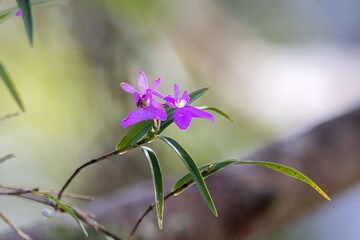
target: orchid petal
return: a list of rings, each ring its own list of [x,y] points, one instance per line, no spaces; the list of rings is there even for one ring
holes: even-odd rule
[[[165,100],[167,105],[172,108],[176,108],[175,101],[176,100],[172,97],[170,96],[172,95],[169,95],[163,99]]]
[[[141,97],[138,92],[135,92],[134,95],[134,101],[136,106],[138,104],[140,99],[141,99]]]
[[[128,114],[126,118],[122,120],[121,125],[121,126],[125,128],[132,125],[142,121],[150,120],[155,119],[164,121],[167,119],[167,115],[165,111],[149,106],[150,107],[143,108],[139,108],[135,111]]]
[[[16,11],[15,16],[19,17],[23,15],[23,13],[22,9],[20,9]]]
[[[153,91],[152,94],[162,99],[164,99],[164,97],[161,93],[157,91]]]
[[[126,92],[131,93],[137,92],[135,88],[129,84],[125,82],[121,82],[123,83],[120,83],[121,88]]]
[[[152,93],[151,89],[147,89],[145,95],[143,96],[147,99],[152,99]]]
[[[187,114],[188,114],[193,118],[202,118],[207,119],[211,121],[215,122],[213,115],[205,111],[188,105],[188,106],[185,107]]]
[[[164,108],[163,104],[162,104],[155,99],[153,98],[152,97],[150,105],[158,109],[163,110],[164,110]]]
[[[186,109],[187,108],[179,108],[175,110],[174,115],[174,121],[177,126],[182,130],[186,130],[189,126],[191,122],[192,117],[189,115]]]
[[[145,93],[148,88],[148,82],[146,76],[144,72],[139,72],[138,75],[138,85],[140,89],[140,91],[142,94],[146,94]]]
[[[186,101],[187,105],[188,104],[190,100],[190,96],[189,98],[187,91],[184,91],[183,95],[182,95],[181,99]]]
[[[178,98],[178,97],[180,93],[180,89],[178,84],[174,84],[174,97],[177,98]]]
[[[155,91],[159,86],[161,82],[161,78],[162,79],[160,76],[159,78],[155,80],[151,88],[152,91]]]

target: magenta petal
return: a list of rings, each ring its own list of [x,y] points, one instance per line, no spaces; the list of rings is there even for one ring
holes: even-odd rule
[[[138,75],[138,83],[140,90],[141,93],[144,94],[145,94],[145,93],[148,88],[148,82],[146,76],[144,72],[139,72]]]
[[[190,100],[190,96],[189,98],[187,91],[184,91],[183,95],[182,95],[181,99],[185,100],[187,104],[188,104]]]
[[[161,77],[159,77],[159,78],[155,80],[151,88],[152,91],[155,91],[159,86],[161,82]]]
[[[132,86],[129,84],[125,82],[122,82],[120,85],[123,90],[129,93],[133,93],[136,92],[136,89]]]
[[[186,130],[189,126],[191,122],[192,117],[188,113],[185,108],[179,108],[175,110],[174,115],[174,121],[177,126],[182,130]]]
[[[15,16],[19,17],[23,15],[22,9],[20,9],[16,11]]]
[[[164,99],[164,96],[160,93],[157,91],[153,91],[152,93],[153,95],[158,97],[162,99]]]
[[[175,101],[175,99],[169,95],[163,99],[165,100],[167,105],[172,108],[176,108]]]
[[[155,119],[164,121],[167,119],[167,115],[165,111],[164,110],[160,110],[156,108],[149,106],[150,107],[143,108],[139,108],[135,111],[134,112],[130,112],[126,118],[122,120],[121,125],[121,126],[125,128],[132,125],[142,121],[150,120]]]
[[[138,92],[135,92],[134,95],[134,101],[136,106],[138,104],[140,99],[141,99],[141,97]]]
[[[163,104],[162,104],[155,99],[153,97],[151,100],[151,104],[150,102],[151,106],[152,106],[158,109],[163,110],[164,110],[164,108]]]
[[[174,97],[177,98],[178,98],[178,97],[180,93],[180,89],[178,85],[179,84],[174,84]]]
[[[194,107],[187,105],[189,106],[184,107],[189,115],[190,115],[194,118],[202,118],[207,119],[211,121],[215,122],[215,120],[212,114],[209,113],[200,109]]]

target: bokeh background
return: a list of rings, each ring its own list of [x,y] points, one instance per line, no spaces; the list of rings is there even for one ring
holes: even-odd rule
[[[53,189],[58,190],[75,168],[86,161],[111,151],[126,130],[121,128],[120,123],[127,113],[134,109],[132,96],[122,91],[118,84],[124,81],[137,85],[137,71],[144,71],[151,82],[159,76],[164,77],[160,89],[164,93],[172,92],[173,84],[178,83],[182,88],[192,91],[208,85],[211,90],[195,104],[217,106],[232,116],[236,123],[230,123],[217,115],[215,125],[209,121],[194,120],[188,131],[182,132],[172,125],[166,133],[178,140],[193,156],[199,164],[246,154],[264,145],[290,135],[302,132],[314,125],[357,106],[360,101],[360,27],[360,2],[353,0],[338,1],[334,0],[243,0],[155,1],[78,0],[33,9],[35,32],[35,45],[29,48],[21,18],[14,17],[0,25],[0,52],[1,60],[14,80],[26,106],[27,112],[0,125],[0,156],[13,152],[18,157],[0,166],[0,183]],[[355,199],[359,200],[359,191],[356,186],[325,206],[294,223],[270,239],[302,239],[306,233],[306,239],[326,239],[330,236],[348,236],[351,240],[360,237],[359,220],[350,202]],[[151,175],[146,159],[138,152],[132,152],[127,155],[104,162],[82,172],[69,189],[74,192],[101,196],[120,188],[128,187],[139,181],[149,180]],[[44,219],[41,206],[11,198],[0,198],[0,210],[22,226]],[[165,175],[180,175],[186,171],[181,162],[159,142],[151,145],[158,153]],[[0,115],[19,111],[4,86],[0,86]],[[0,9],[15,5],[14,1],[4,0],[0,2]],[[8,227],[0,221],[0,232]]]

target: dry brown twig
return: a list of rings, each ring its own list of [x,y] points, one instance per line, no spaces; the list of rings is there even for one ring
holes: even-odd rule
[[[13,186],[0,185],[0,196],[10,196],[17,197],[40,203],[47,206],[51,207],[55,210],[59,210],[60,212],[64,212],[64,210],[60,209],[56,202],[52,199],[43,194],[57,194],[59,193],[49,190],[41,190],[37,188],[24,188]],[[115,240],[123,240],[119,236],[109,231],[103,226],[97,222],[92,214],[78,208],[70,204],[64,202],[60,202],[64,205],[73,211],[77,218],[84,223],[91,227],[96,231],[100,232],[111,238]],[[7,218],[2,218],[3,220],[16,231],[17,234],[25,240],[31,240],[31,238],[25,238],[20,234],[24,233],[14,224]],[[84,199],[88,200],[92,198],[82,195],[66,193],[63,193],[63,196],[66,197],[78,199]],[[8,219],[6,221],[3,219]]]
[[[16,117],[20,115],[20,113],[18,112],[13,112],[15,113],[10,113],[0,117],[0,123],[1,123],[14,117]]]
[[[0,218],[16,232],[21,238],[21,239],[26,240],[32,240],[32,238],[25,233],[15,224],[8,218],[2,213],[0,211]]]
[[[0,164],[5,162],[5,161],[9,160],[16,157],[15,156],[12,152],[11,154],[9,154],[5,156],[0,158]]]

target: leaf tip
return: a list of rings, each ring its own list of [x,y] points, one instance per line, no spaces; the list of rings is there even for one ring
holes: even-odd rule
[[[163,219],[158,219],[158,222],[159,230],[162,230],[163,228]]]
[[[218,217],[218,213],[216,208],[215,207],[212,211],[215,217]]]
[[[323,197],[327,200],[331,202],[331,201],[330,197],[326,194],[324,192],[324,196]]]

